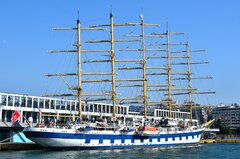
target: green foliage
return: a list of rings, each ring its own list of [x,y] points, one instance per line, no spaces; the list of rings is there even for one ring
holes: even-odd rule
[[[232,130],[232,134],[240,134],[240,127],[237,128]]]
[[[230,128],[228,127],[223,123],[219,120],[217,120],[213,123],[212,128],[219,128],[220,130],[220,132],[218,133],[226,135],[231,135],[232,133]]]

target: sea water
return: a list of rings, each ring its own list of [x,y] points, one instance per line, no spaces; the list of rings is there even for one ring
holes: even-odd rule
[[[193,146],[182,146],[172,147],[142,148],[126,149],[104,150],[77,150],[65,151],[41,150],[19,151],[0,151],[0,158],[3,159],[45,159],[240,159],[240,144],[235,144],[229,143],[223,144],[219,144],[204,144]]]

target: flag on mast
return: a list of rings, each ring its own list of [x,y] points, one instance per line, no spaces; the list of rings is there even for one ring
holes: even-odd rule
[[[17,111],[15,111],[12,115],[11,121],[14,123],[15,122],[20,118],[20,113]]]

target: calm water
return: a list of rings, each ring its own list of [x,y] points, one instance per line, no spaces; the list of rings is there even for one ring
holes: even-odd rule
[[[203,144],[203,145],[183,147],[159,148],[139,148],[133,149],[111,150],[93,150],[71,151],[55,151],[45,150],[23,151],[12,151],[0,152],[0,159],[15,159],[19,158],[24,159],[30,159],[34,158],[39,159],[76,159],[80,158],[85,159],[107,159],[109,158],[130,159],[134,158],[139,159],[147,158],[158,159],[216,159],[240,159],[240,144]]]

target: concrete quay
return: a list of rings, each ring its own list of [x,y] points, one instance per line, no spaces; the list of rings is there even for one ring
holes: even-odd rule
[[[203,139],[205,140],[200,140],[200,142],[198,143],[202,144],[217,143],[240,143],[240,139]]]

